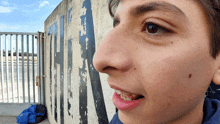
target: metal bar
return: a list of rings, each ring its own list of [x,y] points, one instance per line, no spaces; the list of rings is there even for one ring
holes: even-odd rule
[[[1,81],[2,95],[2,99],[4,103],[4,77],[3,72],[4,74],[3,61],[4,63],[3,58],[3,45],[2,36],[0,33],[0,43],[1,47],[0,45],[1,59]]]
[[[43,76],[43,35],[45,34],[41,33],[40,48],[40,74],[41,72],[40,77],[40,82],[41,88],[40,86],[41,90],[41,104],[45,104],[44,101],[44,91]]]
[[[34,52],[35,52],[34,48],[36,44],[34,44],[34,39],[35,35],[38,35],[37,50],[38,48],[38,57],[37,55],[38,60],[37,64],[38,68],[37,67],[38,74],[40,78],[40,85],[38,88],[38,102],[40,103],[44,103],[44,96],[43,77],[43,49],[43,45],[42,34],[44,33],[38,32],[39,33],[21,32],[0,32],[0,54],[1,80],[1,84],[0,84],[2,88],[2,99],[4,103],[4,97],[7,97],[7,101],[10,102],[11,96],[12,95],[12,100],[14,104],[16,97],[19,97],[18,98],[18,103],[20,103],[20,90],[21,92],[20,85],[20,79],[22,80],[23,96],[23,103],[25,103],[25,93],[26,95],[25,88],[25,81],[26,83],[25,76],[26,76],[25,71],[26,73],[25,68],[26,58],[24,57],[27,57],[27,73],[28,93],[28,101],[30,104],[30,77],[30,72],[29,49],[30,51],[29,44],[29,35],[32,35],[32,66],[33,74],[32,72],[33,80],[33,100],[34,104],[36,102],[35,93],[36,84],[35,83],[35,63],[34,58],[35,60]],[[22,74],[20,74],[19,69],[21,63],[19,63],[19,43],[18,36],[21,35],[22,58]],[[13,53],[13,35],[16,35],[16,58],[17,70],[14,70],[14,59],[15,55]],[[11,46],[11,61],[7,59],[9,59],[9,44],[7,35],[11,36],[10,40]],[[25,55],[25,49],[24,45],[25,45],[24,35],[27,35],[27,55]],[[17,74],[17,96],[15,95],[15,82],[16,77],[14,77],[16,72]],[[3,49],[3,44],[2,35],[5,35],[5,49],[6,53],[3,54],[4,50]],[[5,96],[6,94],[4,94],[5,86],[4,88],[5,83],[6,83],[7,96]],[[11,68],[9,71],[9,66],[11,66]],[[4,83],[5,78],[6,76],[6,82],[5,81]],[[12,94],[11,93],[9,91],[12,90]],[[11,62],[11,65],[8,64]],[[5,60],[7,61],[3,61],[3,59]],[[4,63],[6,64],[4,67]],[[22,77],[18,76],[22,75]],[[5,69],[6,71],[4,72]],[[6,65],[6,69],[5,68]]]
[[[28,32],[0,32],[0,34],[5,34],[5,35],[9,34],[14,35],[37,35],[39,33],[35,32],[32,33]]]
[[[29,69],[29,35],[27,35],[27,77],[28,91],[28,103],[30,103],[30,82]]]
[[[6,57],[6,75],[7,89],[7,97],[9,103],[9,79],[8,66],[8,46],[7,39],[7,35],[5,35],[5,43]]]
[[[11,35],[11,40],[10,38],[11,42],[11,79],[12,83],[11,81],[12,85],[12,99],[14,104],[14,68],[13,55],[13,35]]]
[[[38,48],[37,53],[37,75],[40,76],[40,46],[39,48],[40,44],[40,33],[38,33],[38,34],[37,38],[38,36],[37,43],[37,50]],[[38,103],[40,103],[40,89],[38,86]]]
[[[35,73],[34,69],[35,65],[34,56],[34,35],[32,35],[32,71],[33,85],[33,103],[35,103]]]
[[[25,103],[25,91],[24,78],[24,38],[22,34],[22,80],[23,94],[23,103]]]
[[[43,88],[42,83],[42,43],[41,45],[42,39],[42,35],[40,32],[39,35],[40,33],[39,42],[40,52],[39,50],[40,58],[40,63],[39,64],[40,70],[39,74],[40,73],[39,77],[40,75],[40,92],[39,90],[40,94],[40,101],[41,105],[43,102],[42,97],[43,93],[42,95],[43,91],[42,93],[42,86]]]
[[[19,47],[18,38],[18,33],[16,36],[16,53],[17,67],[17,91],[18,103],[20,103],[20,90],[19,85],[20,87],[19,74],[19,54],[18,45]]]

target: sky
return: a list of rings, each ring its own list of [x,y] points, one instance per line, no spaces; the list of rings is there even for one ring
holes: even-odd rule
[[[41,31],[39,32],[44,32],[44,22],[46,19],[52,12],[56,7],[62,0],[0,0],[0,32],[36,32]]]
[[[63,0],[0,0],[0,32],[44,32],[44,22],[47,18],[59,4]],[[10,52],[11,48],[10,36],[7,36],[7,44],[6,44],[5,40],[5,36],[2,36],[2,38],[3,46],[0,46],[0,49],[9,50]],[[14,35],[12,42],[13,40],[13,52],[15,52],[16,45],[15,37]],[[24,47],[25,46],[24,52],[28,51],[27,50],[27,46],[25,43]],[[21,51],[21,45],[19,45],[19,51]],[[32,51],[32,47],[30,45],[30,51]],[[37,49],[35,46],[35,54]],[[24,35],[24,39],[27,39]],[[7,45],[7,49],[5,46]],[[20,36],[19,39],[21,39]],[[30,40],[31,42],[31,37]]]

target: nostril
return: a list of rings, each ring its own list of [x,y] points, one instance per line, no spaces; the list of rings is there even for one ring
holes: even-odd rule
[[[110,66],[106,66],[108,67],[103,68],[103,71],[111,69],[115,70],[116,68]]]

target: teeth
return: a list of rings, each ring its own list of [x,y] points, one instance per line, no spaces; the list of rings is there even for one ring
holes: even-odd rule
[[[119,95],[121,96],[119,97],[124,98],[122,94]]]
[[[132,99],[128,98],[127,97],[126,101],[132,101]]]
[[[119,90],[115,90],[116,93],[120,95],[121,93],[121,91]]]
[[[131,101],[137,98],[139,95],[137,95],[125,92],[119,90],[115,90],[116,93],[125,101]]]
[[[132,99],[124,97],[121,96],[121,98],[125,101],[132,101]]]

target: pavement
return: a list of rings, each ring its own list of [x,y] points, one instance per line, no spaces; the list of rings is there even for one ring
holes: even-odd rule
[[[19,123],[16,123],[17,117],[15,116],[0,116],[0,124],[17,124]],[[41,122],[37,124],[50,124],[49,120],[47,119],[46,119]]]

